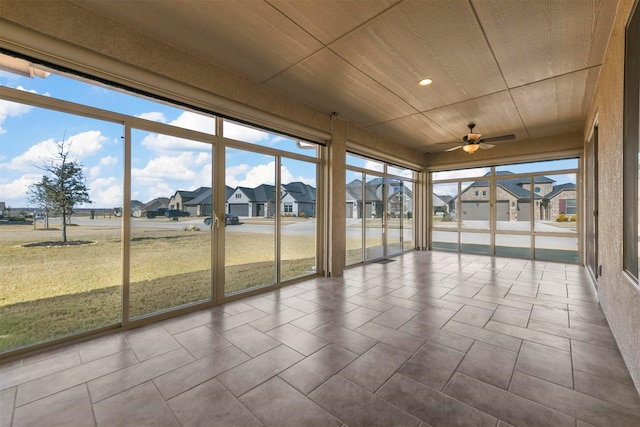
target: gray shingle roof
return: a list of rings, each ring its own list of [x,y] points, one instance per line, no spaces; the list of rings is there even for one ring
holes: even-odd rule
[[[316,202],[316,189],[310,185],[300,182],[293,182],[288,184],[283,184],[282,186],[288,194],[290,194],[293,199],[298,202]]]
[[[531,183],[530,178],[524,177],[508,178],[509,175],[515,175],[509,171],[500,171],[495,173],[498,178],[495,184],[519,199],[528,199],[531,195],[530,191],[525,189],[523,186]],[[468,190],[473,187],[489,187],[489,180],[482,180],[474,182],[468,187],[463,192]],[[534,178],[534,184],[551,183],[555,182],[554,180],[544,176],[538,176]],[[534,193],[534,199],[541,199],[543,196]],[[487,176],[491,173],[488,173],[483,176]]]
[[[561,192],[567,190],[569,191],[576,190],[576,184],[572,183],[564,183],[566,184],[562,184],[554,186],[551,192],[544,196],[546,199],[550,199],[554,197]]]

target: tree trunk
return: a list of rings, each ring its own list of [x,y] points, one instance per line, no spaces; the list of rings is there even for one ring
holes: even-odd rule
[[[61,220],[62,238],[62,242],[65,243],[67,242],[66,227],[66,211],[63,210],[61,216]]]

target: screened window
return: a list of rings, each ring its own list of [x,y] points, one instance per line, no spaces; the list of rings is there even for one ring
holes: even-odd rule
[[[397,167],[382,161],[348,153],[346,157],[346,211],[346,243],[345,264],[349,265],[395,255],[414,248],[413,197],[415,186],[413,181],[415,172],[410,169]]]
[[[578,237],[579,223],[576,180],[578,163],[577,158],[552,161],[506,165],[477,169],[437,172],[432,173],[431,248],[505,256],[544,259],[571,262],[579,262]]]

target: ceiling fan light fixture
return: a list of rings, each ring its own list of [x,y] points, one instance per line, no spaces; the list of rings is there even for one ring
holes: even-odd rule
[[[462,148],[465,152],[472,154],[470,153],[473,153],[479,149],[479,144],[469,144],[462,146]]]
[[[427,86],[433,83],[432,79],[426,78],[421,80],[417,83],[421,86]]]
[[[480,139],[481,135],[482,134],[476,133],[469,133],[467,136],[467,140],[474,143]]]

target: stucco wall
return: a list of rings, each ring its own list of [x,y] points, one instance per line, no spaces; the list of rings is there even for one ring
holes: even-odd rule
[[[633,4],[633,0],[620,0],[616,19],[585,128],[585,141],[597,116],[598,120],[598,137],[599,211],[603,213],[599,217],[599,261],[602,266],[602,274],[598,282],[598,295],[601,304],[624,359],[638,390],[640,390],[640,290],[623,274],[623,259],[622,246],[623,238],[622,217],[623,213],[622,199],[623,183],[622,176],[623,128],[624,52],[624,30]]]

